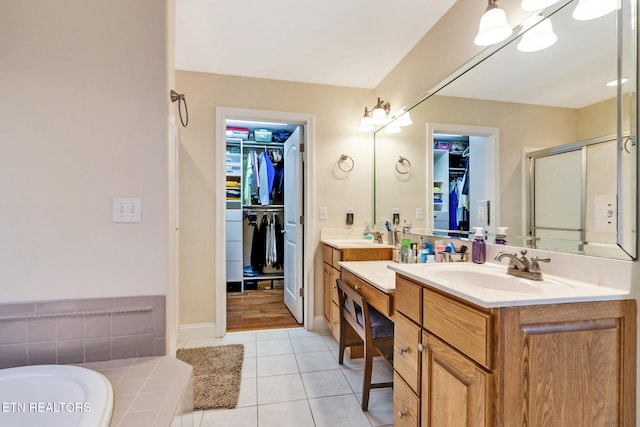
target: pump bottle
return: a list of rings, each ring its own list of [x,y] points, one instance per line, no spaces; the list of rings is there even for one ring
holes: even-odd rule
[[[483,227],[474,227],[475,231],[476,230],[472,244],[472,260],[474,263],[481,264],[485,263],[486,259],[486,244],[484,238]]]

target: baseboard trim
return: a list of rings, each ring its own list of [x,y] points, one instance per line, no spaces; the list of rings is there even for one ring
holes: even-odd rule
[[[179,325],[178,336],[179,341],[205,339],[216,338],[216,332],[215,323],[204,323],[200,324]]]
[[[313,320],[313,330],[318,331],[324,330],[328,330],[329,329],[327,324],[324,318],[324,316],[315,316]]]

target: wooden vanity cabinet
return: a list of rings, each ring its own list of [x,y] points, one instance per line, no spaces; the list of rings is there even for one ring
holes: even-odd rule
[[[547,426],[635,426],[636,338],[636,300],[628,300],[491,308],[480,307],[397,274],[396,287],[396,330],[394,370],[401,386],[394,391],[395,425],[432,427],[487,426],[511,427],[516,426],[538,427]],[[419,350],[418,354],[409,354],[414,347]],[[414,401],[419,401],[418,409],[411,406]],[[409,360],[417,356],[418,361]]]
[[[323,286],[324,308],[323,313],[329,329],[339,342],[339,305],[336,280],[344,275],[339,264],[340,261],[360,261],[383,260],[390,260],[392,256],[392,249],[384,247],[376,247],[373,243],[371,248],[365,247],[350,248],[338,249],[324,243],[322,247],[323,253]],[[378,297],[379,305],[384,305],[384,298]],[[355,289],[354,281],[348,278],[347,283],[351,284]],[[372,298],[374,293],[365,295],[368,299]],[[388,306],[387,312],[391,312],[393,306]],[[356,353],[351,355],[356,358]],[[352,351],[356,351],[355,347]]]

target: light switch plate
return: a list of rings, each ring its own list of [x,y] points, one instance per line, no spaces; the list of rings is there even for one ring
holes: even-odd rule
[[[113,222],[120,223],[124,222],[129,223],[136,223],[141,222],[141,198],[113,198]]]
[[[326,220],[328,217],[328,208],[326,207],[320,207],[319,212],[319,218],[322,220]]]
[[[610,195],[594,195],[594,231],[600,232],[617,233],[617,202],[615,193]]]

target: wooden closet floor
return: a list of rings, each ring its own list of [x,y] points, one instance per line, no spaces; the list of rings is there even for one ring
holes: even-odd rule
[[[296,327],[300,326],[297,322],[284,303],[284,289],[267,289],[265,290],[253,290],[242,292],[227,292],[227,332],[234,332],[252,330],[287,328]]]

